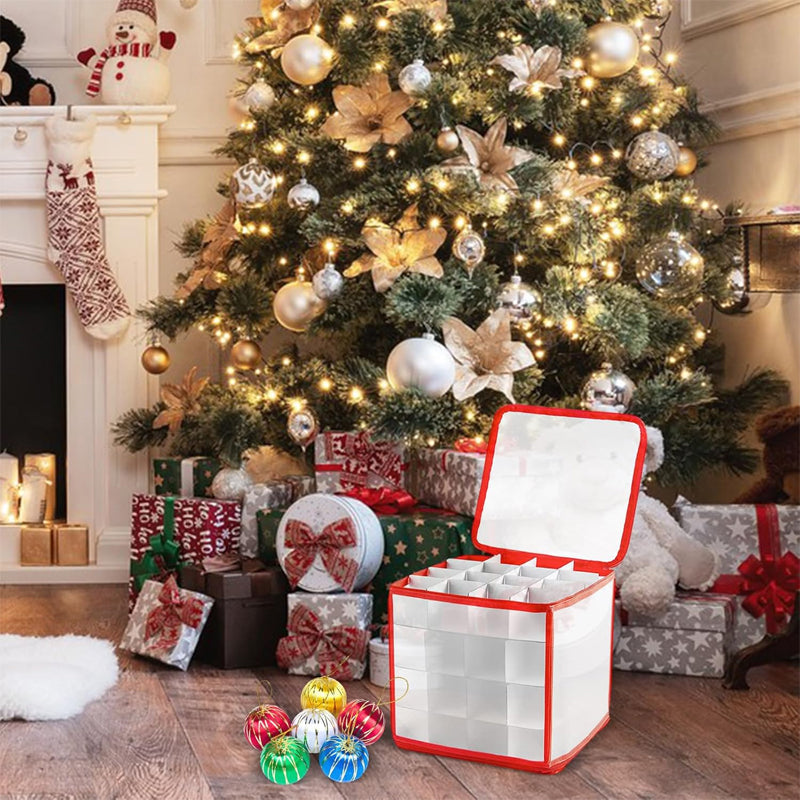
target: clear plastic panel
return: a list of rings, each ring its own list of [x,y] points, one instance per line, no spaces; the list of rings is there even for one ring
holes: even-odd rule
[[[544,757],[544,730],[521,727],[509,726],[507,731],[508,737],[508,756],[534,761],[542,761]]]
[[[443,674],[461,676],[465,675],[465,639],[471,638],[455,633],[432,630],[427,630],[425,637],[426,668],[429,672]]]
[[[467,706],[469,719],[503,725],[507,722],[509,710],[508,705],[508,694],[505,682],[491,681],[467,677]]]
[[[422,628],[398,625],[395,621],[393,628],[394,666],[424,671],[427,667],[426,650],[426,637],[430,632]]]
[[[506,681],[506,659],[505,644],[502,640],[479,636],[461,637],[464,643],[465,667],[465,675],[470,678],[478,678],[488,681]]]
[[[506,411],[499,422],[490,471],[484,473],[485,498],[476,534],[477,544],[497,549],[609,563],[615,560],[620,550],[629,505],[634,501],[633,480],[642,433],[638,424],[630,420]]]
[[[512,683],[507,685],[508,709],[508,725],[513,726],[543,730],[545,718],[544,706],[545,688],[536,686],[522,685]]]
[[[437,713],[431,713],[429,719],[429,741],[443,746],[464,749],[468,749],[468,739],[466,727],[464,720]]]
[[[391,597],[393,621],[396,625],[424,628],[428,627],[428,604],[426,600],[405,596],[401,594],[392,593]]]
[[[543,687],[545,683],[545,643],[534,641],[508,640],[505,644],[506,678],[508,683]]]
[[[469,719],[467,723],[468,745],[469,749],[474,751],[504,756],[508,755],[507,734],[508,730],[506,724],[496,724],[473,719]]]

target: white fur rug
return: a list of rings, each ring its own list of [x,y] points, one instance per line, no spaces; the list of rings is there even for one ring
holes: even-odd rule
[[[118,680],[118,665],[113,646],[108,641],[86,636],[69,635],[57,637],[32,637],[12,635],[0,635],[0,719],[48,720],[65,719],[79,714],[88,703],[99,698]]]

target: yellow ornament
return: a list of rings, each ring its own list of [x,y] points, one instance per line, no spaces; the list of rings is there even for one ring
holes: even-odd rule
[[[301,695],[301,708],[306,709],[312,708],[328,710],[335,718],[347,703],[347,695],[344,686],[336,680],[328,676],[322,676],[310,680],[303,689]]]
[[[147,372],[154,375],[158,375],[164,373],[168,368],[170,364],[170,357],[168,351],[160,345],[151,345],[144,350],[141,356],[141,361],[142,365]]]
[[[235,343],[231,350],[231,363],[236,369],[243,370],[255,369],[260,363],[262,359],[262,355],[258,343],[252,340],[244,339]]]
[[[692,149],[684,146],[679,146],[679,153],[678,163],[673,174],[679,177],[685,177],[693,173],[697,166],[697,157]]]
[[[458,135],[451,127],[445,126],[440,131],[436,139],[436,146],[443,152],[452,152],[459,148],[460,142]]]

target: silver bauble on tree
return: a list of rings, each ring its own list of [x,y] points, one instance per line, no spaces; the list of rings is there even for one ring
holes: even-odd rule
[[[483,238],[467,224],[458,234],[453,241],[452,252],[453,256],[462,261],[470,276],[471,276],[474,269],[483,259],[485,255],[485,244]]]
[[[587,68],[591,75],[598,78],[613,78],[625,74],[636,64],[640,50],[638,34],[632,27],[618,22],[606,21],[595,24],[588,29],[589,52],[587,62]]]
[[[652,0],[649,10],[645,14],[646,17],[650,19],[661,19],[672,13],[672,5],[671,0]]]
[[[325,79],[331,70],[334,56],[332,48],[321,38],[312,34],[303,34],[294,37],[286,44],[281,53],[280,60],[281,68],[288,79],[298,84],[305,85],[313,85]]]
[[[317,296],[321,299],[327,301],[337,296],[342,291],[344,280],[342,275],[336,268],[332,262],[327,262],[321,270],[314,274],[312,281],[313,288]]]
[[[241,500],[248,489],[253,483],[252,479],[243,464],[238,468],[233,468],[227,467],[222,469],[217,473],[212,482],[211,490],[213,497],[225,500]]]
[[[409,338],[399,343],[391,352],[387,360],[386,371],[388,381],[395,390],[418,389],[429,397],[441,397],[450,389],[455,379],[455,363],[450,351],[434,339],[433,334],[427,333],[421,337]]]
[[[299,445],[304,451],[316,438],[319,431],[319,422],[315,414],[304,403],[303,405],[292,409],[289,414],[287,420],[287,432],[292,441]]]
[[[523,322],[531,319],[541,306],[541,295],[536,289],[522,281],[521,275],[514,273],[508,282],[500,285],[496,298],[495,307],[507,310],[513,322]]]
[[[607,362],[602,364],[600,368],[590,374],[581,391],[581,405],[585,410],[624,413],[629,409],[636,388],[634,382],[624,373]]]
[[[415,59],[412,63],[404,67],[400,72],[398,76],[398,85],[402,91],[411,96],[422,94],[431,85],[432,79],[431,73],[425,65],[422,59]]]
[[[320,195],[318,190],[303,176],[298,183],[291,187],[287,195],[287,201],[290,207],[299,210],[307,210],[318,205],[320,201]]]
[[[280,288],[276,294],[273,303],[273,313],[279,324],[290,331],[303,332],[313,320],[325,310],[325,302],[318,297],[311,282],[297,279]]]
[[[675,141],[665,134],[659,131],[648,131],[638,135],[629,143],[625,156],[626,164],[631,173],[642,180],[649,181],[661,180],[670,176],[675,170],[679,163],[680,155],[679,147]]]
[[[230,179],[230,194],[231,198],[237,206],[246,209],[258,209],[267,204],[273,197],[277,183],[275,175],[269,168],[259,163],[254,157],[236,169]]]
[[[668,299],[685,297],[698,292],[701,288],[704,270],[704,260],[698,251],[677,231],[673,230],[668,233],[666,237],[650,243],[643,248],[636,261],[636,274],[639,281],[646,290],[658,297]]]
[[[269,108],[274,104],[276,97],[274,90],[271,86],[262,79],[258,79],[252,83],[244,93],[238,98],[237,105],[243,113],[264,111]]]

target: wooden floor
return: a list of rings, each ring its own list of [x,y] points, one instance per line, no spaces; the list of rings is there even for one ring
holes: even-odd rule
[[[287,676],[276,670],[219,671],[194,664],[188,674],[120,653],[122,671],[118,685],[76,719],[62,722],[0,722],[0,798],[173,798],[180,800],[275,798],[406,798],[410,800],[465,798],[547,798],[551,800],[662,798],[701,800],[723,798],[800,798],[798,774],[798,671],[790,664],[763,668],[751,672],[751,692],[725,692],[716,680],[615,672],[611,723],[560,775],[544,776],[398,750],[388,734],[371,749],[368,773],[356,783],[341,786],[326,780],[315,763],[304,781],[292,787],[278,787],[267,782],[260,772],[258,754],[245,742],[241,730],[246,713],[265,698],[265,685],[271,684],[275,700],[292,714],[299,710],[299,695],[306,678]],[[119,640],[126,618],[126,590],[115,586],[34,587],[0,587],[0,632],[42,635],[77,633]],[[348,697],[369,697],[380,691],[364,680],[347,685]]]

